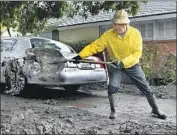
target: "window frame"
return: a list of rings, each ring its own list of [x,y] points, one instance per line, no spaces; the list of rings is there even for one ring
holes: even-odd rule
[[[138,29],[141,33],[143,40],[154,40],[154,33],[155,35],[154,30],[154,22],[152,21],[145,21],[147,22],[141,21],[143,22],[135,22],[131,24],[130,25]],[[151,24],[152,24],[152,31],[151,29],[152,33],[152,37],[148,37],[148,25]],[[141,25],[145,25],[145,37],[143,36],[143,32],[141,26]]]
[[[175,28],[173,28],[173,21],[177,20],[175,19],[177,18],[172,18],[168,19],[164,19],[158,20],[155,22],[157,23],[156,27],[157,25],[156,29],[157,33],[156,34],[156,39],[159,40],[165,40],[172,39],[176,39],[176,31],[175,30],[177,29]],[[160,25],[158,24],[162,23],[163,25],[163,31],[160,32],[160,31],[159,28],[160,30]],[[169,20],[171,23],[171,28],[169,27],[168,29]],[[167,34],[167,30],[171,30],[170,33],[171,34]],[[163,36],[159,36],[159,34],[162,32],[163,32]],[[175,34],[173,33],[175,32]]]
[[[33,44],[32,45],[32,40],[45,40],[45,41],[54,45],[55,45],[55,48],[50,48],[53,49],[54,49],[64,53],[66,51],[66,53],[69,53],[67,52],[72,53],[72,52],[75,53],[75,52],[72,47],[71,47],[68,45],[61,42],[50,39],[40,38],[32,38],[30,39],[30,43],[33,49],[34,48],[35,48]],[[44,46],[43,44],[43,48],[47,48]],[[65,50],[69,50],[67,51]]]

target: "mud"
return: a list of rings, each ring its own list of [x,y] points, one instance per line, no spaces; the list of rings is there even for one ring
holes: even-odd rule
[[[44,49],[35,49],[31,48],[26,50],[27,56],[23,58],[15,58],[4,61],[3,67],[4,71],[5,82],[7,82],[7,85],[5,93],[7,93],[11,95],[18,95],[24,89],[25,89],[26,84],[30,84],[33,83],[41,85],[45,84],[49,84],[52,82],[58,82],[59,78],[59,75],[57,75],[64,67],[64,58],[60,52],[56,51],[57,50],[42,48]],[[57,61],[55,60],[59,60],[62,62],[55,63],[52,61]]]
[[[4,94],[1,95],[1,134],[170,134],[168,135],[176,134],[176,98],[174,94],[176,95],[176,87],[177,86],[173,85],[156,93],[156,95],[169,95],[164,98],[162,96],[157,96],[157,101],[161,110],[167,114],[168,116],[167,120],[161,120],[151,116],[150,113],[151,110],[144,96],[139,93],[137,89],[133,87],[128,85],[122,86],[122,92],[118,94],[116,100],[117,104],[116,106],[118,118],[115,120],[111,120],[108,118],[109,114],[109,105],[107,97],[107,92],[102,85],[88,85],[84,87],[81,87],[79,91],[71,95],[72,94],[66,93],[63,89],[58,90],[58,88],[52,89],[41,88],[31,89],[23,93],[19,96],[12,96]]]
[[[19,62],[18,59],[13,59],[6,61],[4,65],[3,64],[4,71],[4,75],[6,83],[6,88],[5,93],[7,93],[13,95],[18,95],[23,89],[25,85],[26,81],[26,76],[24,71],[23,73],[22,67],[21,67]]]

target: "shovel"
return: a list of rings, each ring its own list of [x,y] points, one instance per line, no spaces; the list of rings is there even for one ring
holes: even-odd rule
[[[37,49],[29,48],[31,49],[27,49],[25,53],[26,53],[30,60],[32,57],[32,59],[36,59],[36,54],[38,54],[43,53],[44,55],[47,54],[53,53],[53,54],[57,53],[53,50],[49,49]],[[60,64],[60,67],[64,67],[64,63],[68,61],[70,62],[74,62],[76,60],[72,59],[68,59],[64,58],[60,53],[60,55],[56,61],[56,59],[52,59],[44,60],[44,59],[41,61],[47,64]],[[93,61],[86,59],[84,60],[78,60],[78,62],[83,63],[98,64],[104,64],[109,65],[117,69],[118,67],[113,64],[113,63],[117,61],[115,60],[110,62],[98,61]],[[58,51],[57,52],[58,54]]]
[[[117,69],[117,68],[118,67],[113,64],[116,60],[110,62],[98,61],[93,61],[89,60],[85,59],[87,60],[78,60],[79,63],[84,63],[97,64],[104,64],[109,65]],[[70,62],[74,62],[76,60],[72,59],[63,59],[65,58],[58,60],[53,60],[50,62],[46,62],[49,64],[55,64],[60,63],[64,63],[68,61]]]

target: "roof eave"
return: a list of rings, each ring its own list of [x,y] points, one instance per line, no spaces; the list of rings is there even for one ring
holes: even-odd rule
[[[167,12],[169,13],[164,13],[151,15],[147,15],[139,16],[129,17],[131,22],[142,21],[146,21],[154,19],[162,19],[173,18],[175,17],[176,19],[176,14],[177,12]],[[52,26],[54,29],[54,27],[58,29],[59,30],[73,29],[78,28],[93,26],[105,25],[109,25],[111,22],[111,20],[105,20],[101,21],[91,22],[86,23],[82,23],[70,25],[60,26]]]

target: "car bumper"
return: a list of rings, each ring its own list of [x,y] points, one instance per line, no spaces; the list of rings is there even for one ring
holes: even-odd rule
[[[34,78],[28,79],[28,83],[31,84],[37,84],[47,86],[60,86],[71,85],[88,84],[95,83],[106,82],[107,80],[106,71],[104,70],[77,70],[73,71],[73,70],[70,71],[66,69],[57,74],[52,78],[56,78],[52,80],[47,80],[45,81],[38,78],[32,77]]]

